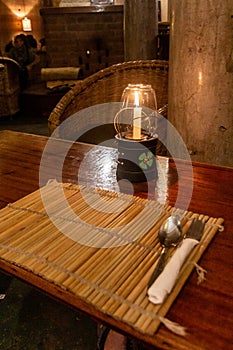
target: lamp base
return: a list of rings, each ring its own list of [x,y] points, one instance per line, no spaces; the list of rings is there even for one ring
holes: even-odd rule
[[[118,144],[118,155],[117,178],[120,179],[126,179],[132,182],[147,182],[157,178],[156,153],[157,137],[152,137],[145,140],[136,141],[125,138],[120,138],[117,134],[116,137]]]

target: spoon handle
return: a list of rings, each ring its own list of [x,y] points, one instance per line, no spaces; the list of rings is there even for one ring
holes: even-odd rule
[[[159,260],[152,274],[148,283],[147,289],[149,289],[153,283],[157,278],[163,270],[165,265],[167,252],[168,250],[167,248],[163,248],[163,249],[160,256]]]

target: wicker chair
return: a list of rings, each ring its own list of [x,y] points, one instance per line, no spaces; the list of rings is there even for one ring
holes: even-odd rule
[[[168,62],[159,60],[143,60],[141,61],[135,61],[120,63],[104,69],[81,81],[67,93],[63,96],[50,115],[48,122],[50,134],[65,120],[76,113],[77,114],[77,118],[75,127],[82,128],[85,126],[85,118],[83,118],[83,113],[79,114],[77,112],[89,107],[103,104],[111,102],[120,102],[121,96],[124,89],[129,83],[133,83],[151,84],[156,93],[158,108],[162,107],[168,103]],[[102,115],[98,112],[98,124],[105,124],[105,130],[99,128],[91,132],[88,137],[87,133],[79,140],[85,142],[100,143],[100,139],[94,136],[101,133],[105,138],[110,132],[113,136],[115,133],[113,126],[113,113]],[[57,136],[65,138],[67,136],[62,135],[58,131]],[[110,128],[106,128],[106,124],[111,124]],[[93,125],[97,124],[93,119]],[[78,116],[82,114],[82,119]]]
[[[19,105],[20,86],[19,85],[19,76],[18,72],[19,66],[17,62],[9,58],[5,57],[0,57],[0,117],[13,115],[20,110]]]

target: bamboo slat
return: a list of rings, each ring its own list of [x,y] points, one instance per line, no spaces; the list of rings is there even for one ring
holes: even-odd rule
[[[165,316],[193,269],[215,235],[222,227],[223,219],[208,217],[201,213],[186,212],[182,221],[184,233],[188,229],[192,218],[197,217],[206,223],[202,240],[193,250],[183,266],[176,284],[174,288],[163,304],[155,305],[149,302],[146,293],[146,287],[151,274],[159,258],[161,249],[157,236],[160,225],[174,210],[174,208],[162,206],[155,201],[142,199],[128,195],[93,189],[82,186],[52,182],[45,186],[41,191],[36,191],[5,208],[0,211],[0,249],[1,259],[28,270],[50,282],[72,292],[76,298],[80,298],[104,313],[109,315],[138,329],[144,333],[152,334],[156,332],[161,321],[161,317]],[[58,196],[58,188],[63,191],[65,197]],[[64,234],[63,229],[68,229],[71,235]],[[72,213],[64,205],[64,198]],[[79,241],[80,237],[85,240],[86,244]]]

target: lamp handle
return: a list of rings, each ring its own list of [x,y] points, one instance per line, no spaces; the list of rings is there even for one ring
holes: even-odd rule
[[[116,114],[114,118],[114,127],[118,134],[120,135],[120,131],[117,126],[118,122],[118,120],[119,114],[126,110],[132,110],[135,108],[133,107],[125,107],[121,109],[116,113]],[[142,116],[143,114],[146,118],[147,116],[147,114],[143,111],[142,112]]]
[[[118,118],[119,114],[126,110],[133,109],[133,107],[123,107],[125,108],[121,108],[116,114],[114,118],[114,127],[118,134],[120,135],[120,131],[117,126],[118,120]]]

